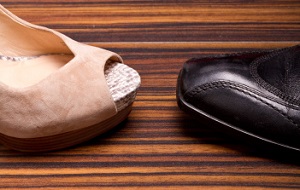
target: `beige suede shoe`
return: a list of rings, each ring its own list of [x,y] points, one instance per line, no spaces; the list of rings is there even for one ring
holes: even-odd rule
[[[123,64],[121,57],[113,52],[79,43],[54,30],[31,24],[17,17],[0,5],[0,142],[7,146],[20,151],[46,151],[64,148],[83,142],[105,132],[123,121],[131,111],[131,106],[135,98],[136,91],[140,84],[139,74],[131,68]]]

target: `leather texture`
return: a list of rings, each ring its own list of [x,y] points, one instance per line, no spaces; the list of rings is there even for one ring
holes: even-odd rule
[[[104,72],[104,67],[107,61],[118,62],[122,62],[121,57],[114,53],[103,49],[94,47],[79,43],[56,31],[44,27],[31,24],[17,17],[0,5],[0,53],[17,56],[21,56],[57,53],[73,54],[73,58],[61,68],[36,84],[23,88],[15,88],[0,82],[0,125],[1,133],[8,136],[20,138],[33,138],[54,135],[87,127],[101,122],[117,114],[116,106],[113,100],[105,79]]]
[[[181,102],[187,103],[179,105],[184,109],[187,107],[192,107],[197,110],[200,115],[205,115],[211,119],[216,120],[224,125],[232,127],[247,134],[289,147],[300,150],[300,45],[271,51],[248,52],[221,56],[189,59],[184,65],[179,78],[177,96]]]

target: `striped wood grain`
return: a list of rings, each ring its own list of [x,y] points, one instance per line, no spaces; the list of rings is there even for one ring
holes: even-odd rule
[[[238,140],[225,136],[221,132],[211,129],[211,125],[197,122],[177,109],[175,97],[175,87],[178,73],[184,61],[191,57],[269,48],[278,48],[297,44],[300,40],[300,2],[296,0],[258,1],[219,0],[193,1],[155,1],[147,0],[133,1],[123,0],[97,1],[67,0],[63,1],[45,0],[40,1],[30,0],[18,0],[14,1],[2,1],[2,4],[19,16],[31,22],[44,25],[58,30],[80,41],[115,51],[121,54],[127,64],[139,71],[142,78],[142,84],[132,111],[127,121],[108,133],[83,144],[64,150],[41,154],[26,154],[15,152],[0,145],[0,188],[7,189],[100,189],[128,188],[133,189],[200,189],[300,189],[300,161],[293,154],[279,156],[263,152]]]
[[[300,41],[299,29],[300,25],[300,2],[296,0],[292,1],[286,1],[278,0],[270,2],[266,0],[242,3],[243,1],[234,0],[228,1],[181,1],[151,1],[147,0],[135,1],[80,1],[45,1],[18,0],[16,1],[5,1],[4,4],[21,17],[39,24],[47,26],[61,31],[77,40],[87,42],[111,42],[118,41],[126,42],[130,41],[147,42],[153,42],[166,41],[170,42],[179,41],[260,41]]]

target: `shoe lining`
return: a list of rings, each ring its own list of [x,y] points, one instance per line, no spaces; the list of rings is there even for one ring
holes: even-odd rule
[[[24,56],[20,57],[0,56],[0,81],[5,84],[12,87],[17,88],[22,88],[30,86],[37,83],[48,76],[52,73],[60,68],[72,59],[74,55],[52,54],[48,54],[46,55],[42,55],[26,57]]]
[[[27,87],[37,83],[48,76],[53,72],[59,69],[73,58],[73,55],[59,54],[45,54],[47,55],[29,56],[20,56],[16,57],[0,55],[0,82],[12,87],[19,88]],[[133,69],[129,67],[124,64],[115,62],[108,62],[105,66],[104,74],[113,99],[116,105],[117,110],[120,111],[127,107],[128,105],[132,104],[134,100],[136,95],[136,91],[140,84],[140,77],[138,73]]]

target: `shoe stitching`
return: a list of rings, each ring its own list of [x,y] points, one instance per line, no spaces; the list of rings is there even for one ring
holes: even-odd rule
[[[284,106],[289,109],[291,108],[292,109],[299,110],[300,112],[300,107],[298,105],[292,104],[288,102],[279,101],[277,98],[268,96],[257,90],[251,88],[245,85],[237,83],[235,83],[231,81],[219,80],[214,82],[202,85],[203,86],[205,86],[216,83],[226,83],[231,84],[235,86],[246,90],[255,94],[271,101],[273,101]],[[186,92],[190,92],[191,91],[195,88],[199,87],[198,85],[187,90]]]
[[[279,113],[280,114],[291,123],[291,124],[299,129],[300,129],[300,128],[296,122],[286,114],[272,105],[265,101],[257,97],[250,93],[253,93],[257,95],[254,91],[251,91],[248,87],[248,89],[241,85],[226,81],[217,81],[215,82],[214,82],[199,86],[196,87],[192,90],[185,93],[184,96],[185,97],[187,102],[191,99],[190,98],[194,97],[199,94],[205,92],[205,91],[220,88],[230,88],[236,90],[252,97],[268,106]],[[186,95],[190,95],[189,97]]]

